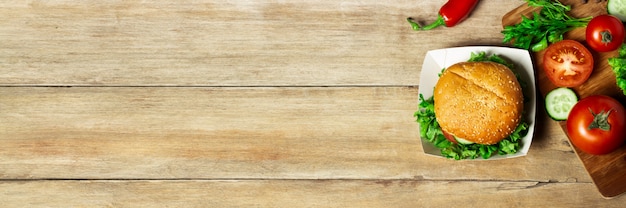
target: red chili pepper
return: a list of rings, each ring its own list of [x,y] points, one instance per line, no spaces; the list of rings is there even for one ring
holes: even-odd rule
[[[407,20],[412,26],[413,30],[428,30],[444,25],[447,27],[451,27],[466,19],[477,4],[479,0],[449,0],[440,8],[438,18],[436,21],[428,25],[422,27],[419,23],[415,22],[411,17],[407,18]]]

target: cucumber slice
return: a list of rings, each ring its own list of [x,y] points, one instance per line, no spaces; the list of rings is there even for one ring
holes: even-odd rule
[[[561,87],[562,88],[557,88],[551,91],[546,95],[545,100],[546,111],[551,118],[555,120],[560,121],[566,120],[571,110],[578,100],[577,96],[573,90],[569,88]]]
[[[473,144],[474,142],[469,141],[455,136],[454,138],[456,139],[458,143],[463,144],[467,144],[465,145],[469,144]]]
[[[609,0],[607,4],[607,11],[608,13],[617,17],[623,22],[626,22],[626,0]]]

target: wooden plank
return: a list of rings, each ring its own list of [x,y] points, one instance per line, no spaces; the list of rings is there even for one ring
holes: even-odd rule
[[[0,1],[0,49],[0,85],[42,86],[275,86],[384,85],[417,85],[423,58],[428,50],[456,46],[468,45],[501,44],[499,19],[501,12],[518,7],[518,1],[500,1],[479,4],[471,18],[453,29],[443,28],[431,31],[414,32],[405,19],[410,16],[425,22],[434,21],[439,7],[446,1],[386,1],[382,3],[377,0],[355,1],[255,1],[203,1],[173,2],[168,0],[152,1],[59,1]],[[465,31],[482,31],[469,34]]]
[[[0,144],[0,177],[6,179],[111,179],[239,178],[308,179],[312,178],[383,179],[411,178],[473,180],[491,180],[510,179],[548,181],[590,181],[554,123],[538,124],[537,137],[527,157],[495,161],[451,161],[422,154],[417,125],[412,114],[417,108],[417,88],[407,87],[303,87],[220,88],[162,87],[72,87],[68,88],[18,87],[0,87]]]
[[[387,207],[439,207],[451,204],[476,205],[488,202],[495,207],[529,207],[538,206],[573,207],[591,205],[614,207],[624,204],[623,196],[607,201],[600,197],[558,126],[539,113],[537,136],[527,157],[498,161],[449,161],[423,155],[412,115],[417,106],[417,89],[421,64],[427,50],[466,45],[501,45],[501,13],[519,6],[519,1],[480,2],[469,19],[454,28],[413,32],[404,19],[409,16],[425,22],[434,21],[438,8],[446,1],[379,1],[375,0],[343,1],[184,1],[20,1],[0,1],[0,87],[0,203],[4,207]],[[39,86],[75,86],[57,88]]]
[[[180,181],[0,181],[0,203],[7,207],[445,207],[451,204],[461,204],[467,207],[593,207],[623,207],[626,197],[621,197],[609,200],[601,198],[591,183],[544,183],[529,181],[524,182],[506,181],[432,181],[410,180],[236,180],[203,181],[184,180]]]
[[[588,154],[575,147],[574,148],[578,156],[593,180],[603,194],[608,197],[612,197],[626,192],[626,174],[626,145],[608,154],[599,156]],[[593,54],[594,60],[594,70],[588,81],[580,86],[572,88],[582,98],[592,95],[608,95],[626,103],[626,97],[622,91],[615,83],[615,75],[608,63],[607,58],[618,56],[618,51],[605,52],[601,53],[590,50]],[[606,14],[606,1],[598,2],[591,2],[584,4],[580,1],[569,0],[562,3],[572,6],[571,15],[575,17],[585,17]],[[535,61],[537,67],[537,76],[539,91],[543,96],[556,87],[548,78],[542,67],[544,51],[534,53]],[[511,25],[520,20],[522,14],[526,14],[532,11],[527,5],[523,5],[503,16],[503,25]],[[573,30],[563,35],[567,39],[571,39],[579,41],[585,44],[585,28],[581,27]],[[566,133],[566,122],[559,123]]]

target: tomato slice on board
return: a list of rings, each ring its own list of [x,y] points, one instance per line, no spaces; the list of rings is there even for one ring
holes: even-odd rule
[[[590,76],[594,66],[593,57],[589,50],[583,45],[577,41],[573,40],[563,40],[550,45],[546,50],[543,57],[543,68],[547,76],[554,85],[561,87],[575,87],[584,83]]]

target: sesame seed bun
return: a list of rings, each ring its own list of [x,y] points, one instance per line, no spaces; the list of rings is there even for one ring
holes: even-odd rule
[[[443,72],[434,89],[434,97],[435,115],[442,129],[447,132],[457,137],[480,144],[495,144],[507,137],[513,132],[521,120],[523,108],[523,95],[521,87],[513,72],[504,65],[492,62],[461,62],[449,67]]]

